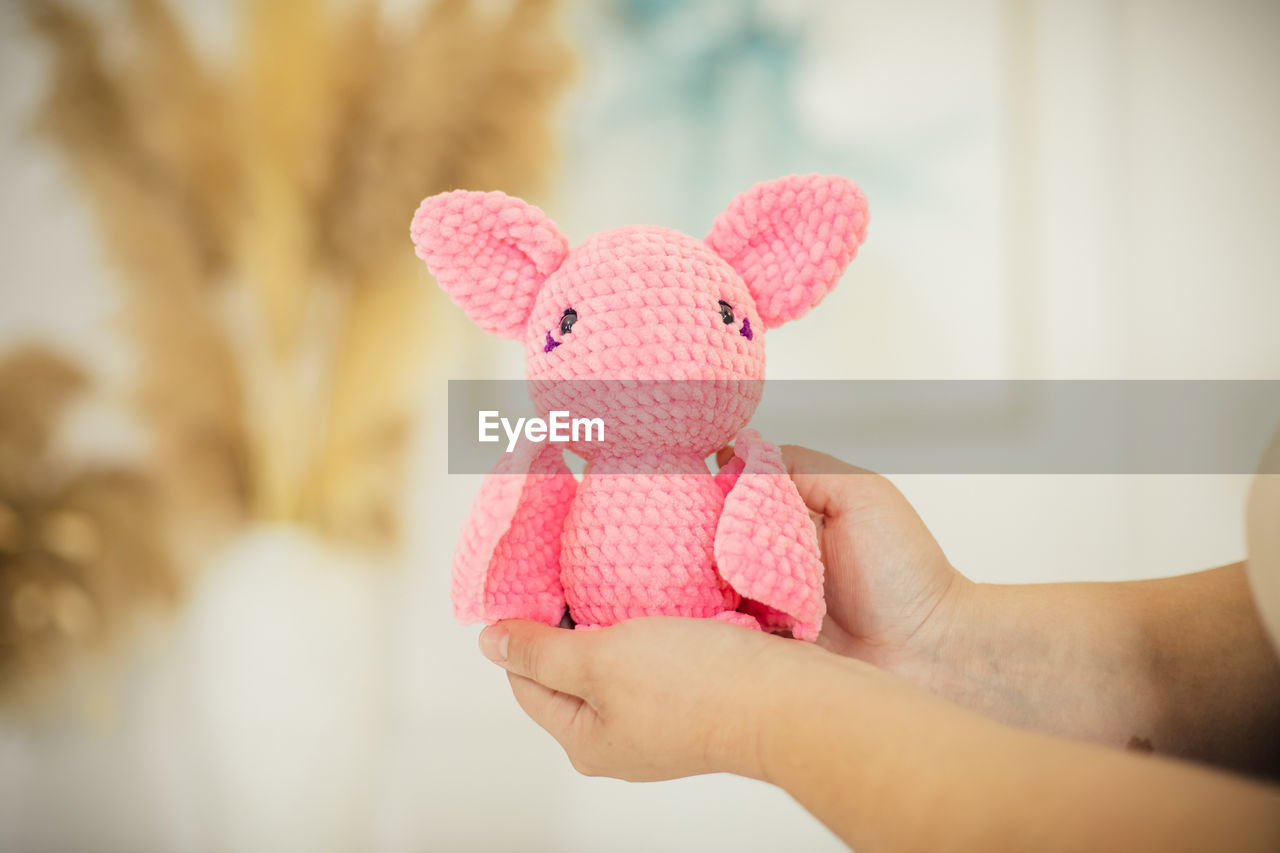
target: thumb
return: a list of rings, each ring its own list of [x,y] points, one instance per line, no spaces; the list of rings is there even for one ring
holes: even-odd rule
[[[785,466],[801,497],[810,511],[829,518],[834,518],[869,498],[882,497],[885,492],[897,492],[894,487],[874,472],[854,466],[824,453],[800,446],[782,445],[780,451]]]
[[[586,677],[587,659],[591,650],[593,638],[580,632],[554,628],[539,622],[523,620],[508,620],[496,623],[482,631],[479,640],[481,652],[489,659],[511,672],[542,684],[554,690],[581,696]]]

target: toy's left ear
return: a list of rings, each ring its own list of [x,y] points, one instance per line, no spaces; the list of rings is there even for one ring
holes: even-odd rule
[[[834,286],[864,239],[869,215],[864,195],[853,182],[839,176],[797,175],[760,183],[735,198],[714,222],[705,242],[745,279],[765,327],[774,327],[803,315],[823,298]]]

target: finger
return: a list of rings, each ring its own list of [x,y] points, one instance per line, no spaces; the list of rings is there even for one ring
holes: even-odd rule
[[[870,470],[851,465],[832,456],[811,449],[793,445],[783,445],[780,450],[785,466],[808,509],[825,517],[833,518],[870,498],[884,497],[887,490],[896,494],[896,489],[886,480]]]
[[[718,450],[716,454],[716,462],[718,467],[722,468],[733,458],[735,453],[734,449],[731,445],[727,445]]]
[[[528,620],[506,620],[488,627],[480,634],[480,647],[485,656],[509,671],[532,679],[549,688],[580,696],[586,683],[590,656],[596,638],[579,631],[569,631]]]
[[[529,678],[510,672],[508,676],[514,696],[521,707],[531,719],[567,748],[572,728],[578,715],[583,709],[584,701],[578,697],[551,689]]]

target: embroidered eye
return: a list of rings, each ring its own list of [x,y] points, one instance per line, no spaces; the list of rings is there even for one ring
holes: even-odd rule
[[[720,300],[718,303],[722,320],[726,324],[730,324],[734,322],[734,316],[732,308],[726,301]]]
[[[565,310],[560,321],[559,331],[562,335],[569,334],[573,326],[577,321],[578,317],[577,313],[574,309],[570,308]]]

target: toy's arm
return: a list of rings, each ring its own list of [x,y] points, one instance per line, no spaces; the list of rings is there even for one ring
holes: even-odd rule
[[[815,530],[804,503],[788,475],[778,448],[762,439],[755,430],[743,430],[734,441],[735,459],[728,464],[737,468],[741,459],[740,472],[728,491],[715,536],[714,551],[719,573],[746,600],[741,610],[756,617],[767,631],[790,630],[796,638],[809,641],[816,640],[826,610],[823,595],[823,569]]]
[[[559,558],[562,528],[578,484],[564,461],[560,447],[547,443],[521,442],[513,452],[504,456],[485,478],[453,557],[452,594],[455,615],[462,623],[491,622],[509,618],[531,619],[553,625],[560,623],[566,607],[560,576]]]

